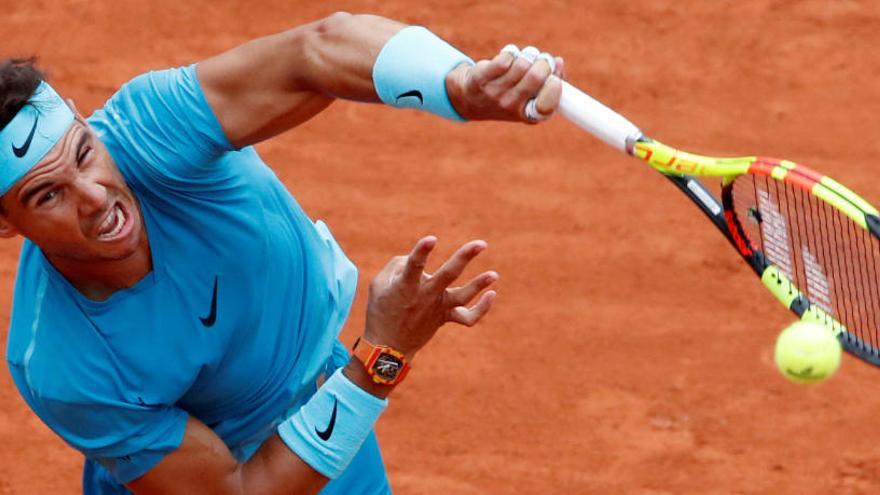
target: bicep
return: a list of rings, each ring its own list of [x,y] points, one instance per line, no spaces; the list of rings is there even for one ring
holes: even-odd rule
[[[143,476],[127,484],[128,488],[138,495],[167,494],[173,495],[226,494],[241,494],[317,493],[328,480],[310,467],[284,445],[276,435],[272,435],[247,463],[239,464],[220,437],[199,420],[189,416],[184,438],[177,450],[170,453],[160,462]]]
[[[197,64],[197,72],[205,97],[215,114],[228,140],[237,148],[254,144],[301,124],[324,109],[332,102],[332,98],[310,90],[295,80],[289,80],[282,66],[286,63],[296,63],[297,56],[289,45],[295,44],[296,33],[286,32],[253,41]]]
[[[324,109],[336,98],[377,102],[378,98],[372,83],[372,66],[383,44],[405,25],[382,17],[363,15],[355,16],[341,13],[279,33],[254,40],[198,64],[198,74],[203,90],[229,141],[238,147],[253,144],[301,124]]]

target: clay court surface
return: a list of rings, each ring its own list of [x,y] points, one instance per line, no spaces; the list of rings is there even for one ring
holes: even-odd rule
[[[393,485],[399,494],[866,494],[880,491],[880,371],[847,356],[837,377],[811,389],[788,384],[773,368],[772,348],[777,332],[793,318],[774,302],[710,224],[667,182],[643,164],[615,153],[560,119],[538,127],[483,123],[459,125],[413,112],[339,101],[315,120],[258,148],[313,217],[326,220],[363,275],[354,313],[342,336],[350,344],[362,326],[366,283],[392,255],[404,253],[421,234],[437,233],[443,255],[470,238],[485,238],[491,246],[476,265],[500,271],[499,298],[487,321],[473,329],[447,327],[419,356],[412,374],[377,427]],[[129,78],[149,69],[191,63],[250,39],[342,10],[377,13],[430,27],[476,58],[491,56],[506,43],[533,44],[567,58],[568,79],[624,112],[654,137],[686,149],[719,154],[754,153],[788,158],[814,166],[880,204],[880,83],[880,5],[870,0],[742,1],[704,0],[478,3],[459,0],[423,2],[169,1],[0,1],[0,56],[38,54],[56,88],[88,114]],[[41,424],[26,407],[4,369],[0,381],[0,494],[78,494],[82,458]],[[0,312],[3,352],[19,241],[0,242]]]

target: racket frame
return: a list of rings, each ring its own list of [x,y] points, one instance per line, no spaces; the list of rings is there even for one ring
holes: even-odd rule
[[[746,174],[768,177],[798,187],[841,212],[876,238],[880,240],[880,214],[877,209],[845,186],[813,170],[790,161],[754,156],[716,158],[682,151],[649,138],[629,120],[563,80],[559,111],[564,117],[612,147],[640,159],[662,174],[691,199],[726,238],[759,277],[763,284],[778,301],[803,321],[812,321],[822,324],[836,335],[847,351],[873,364],[880,366],[880,349],[866,343],[835,318],[810,300],[779,267],[768,261],[764,253],[753,245],[732,207],[731,186],[736,177]],[[721,202],[697,177],[716,177],[722,180],[722,198]]]

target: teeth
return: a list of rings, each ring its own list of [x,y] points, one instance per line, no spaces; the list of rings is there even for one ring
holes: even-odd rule
[[[108,215],[103,222],[99,228],[99,235],[101,235],[108,229],[109,229],[112,222],[115,217],[114,215]]]
[[[101,240],[112,239],[120,233],[125,224],[125,217],[120,207],[115,206],[113,214],[109,215],[101,227],[101,234],[98,235]],[[108,227],[110,230],[105,232]]]

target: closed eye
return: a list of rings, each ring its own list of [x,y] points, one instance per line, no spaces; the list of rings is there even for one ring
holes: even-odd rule
[[[83,161],[89,156],[93,148],[89,147],[86,147],[80,151],[80,153],[77,157],[77,166],[78,166],[82,165]]]

